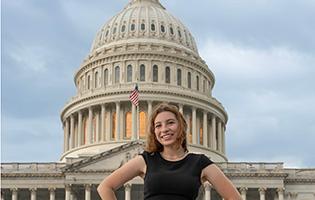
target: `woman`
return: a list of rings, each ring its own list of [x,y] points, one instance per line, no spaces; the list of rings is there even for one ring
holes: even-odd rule
[[[140,175],[144,180],[144,200],[194,200],[197,196],[200,185],[205,181],[209,181],[219,194],[226,200],[241,200],[240,195],[231,182],[215,164],[204,155],[198,154],[188,153],[186,138],[186,131],[187,125],[182,115],[175,106],[163,103],[157,106],[154,110],[151,117],[146,149],[142,154],[137,156],[115,171],[111,175],[104,179],[97,189],[100,195],[103,200],[116,200],[114,191],[133,178]]]

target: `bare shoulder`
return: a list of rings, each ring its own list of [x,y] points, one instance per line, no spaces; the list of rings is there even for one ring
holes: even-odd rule
[[[146,164],[144,159],[142,155],[138,155],[136,156],[130,160],[125,164],[128,169],[130,168],[137,169],[140,176],[144,176],[142,175],[145,174],[146,168]]]

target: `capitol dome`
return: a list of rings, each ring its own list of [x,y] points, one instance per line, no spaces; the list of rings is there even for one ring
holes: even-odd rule
[[[222,104],[211,95],[215,82],[214,75],[199,55],[194,39],[189,30],[176,18],[171,15],[161,4],[158,0],[131,0],[123,10],[109,20],[98,32],[92,44],[91,50],[78,69],[74,76],[77,93],[63,108],[61,115],[64,131],[64,150],[60,160],[75,159],[95,155],[135,141],[142,143],[146,138],[146,130],[149,118],[155,105],[164,101],[177,106],[185,118],[188,124],[187,134],[189,151],[203,153],[209,156],[212,160],[220,162],[227,161],[225,154],[225,131],[228,116]],[[139,106],[135,106],[129,99],[130,94],[137,84],[139,91]]]
[[[108,21],[100,30],[97,34],[92,46],[91,51],[98,51],[110,46],[122,44],[127,42],[130,43],[134,43],[146,41],[155,44],[163,44],[167,46],[172,46],[184,49],[192,53],[198,54],[194,39],[189,31],[178,19],[174,17],[162,6],[158,0],[133,0],[118,14]]]

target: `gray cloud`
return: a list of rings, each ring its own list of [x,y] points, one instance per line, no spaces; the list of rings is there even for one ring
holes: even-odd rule
[[[192,32],[198,44],[200,54],[217,77],[213,95],[224,104],[229,115],[229,122],[227,128],[227,153],[230,161],[253,161],[284,162],[288,166],[315,166],[315,158],[309,153],[314,151],[315,132],[314,113],[315,92],[313,77],[315,73],[314,59],[315,39],[315,29],[311,21],[314,17],[315,2],[310,0],[294,1],[259,1],[245,1],[199,0],[194,7],[189,0],[173,1],[161,0],[167,10],[180,19]],[[62,146],[62,129],[59,117],[61,109],[75,92],[73,76],[83,59],[87,56],[96,33],[101,26],[124,7],[129,0],[106,1],[102,0],[87,1],[83,0],[51,1],[20,0],[16,1],[4,0],[2,12],[2,155],[2,161],[55,161],[60,158]],[[26,157],[15,152],[25,152]]]

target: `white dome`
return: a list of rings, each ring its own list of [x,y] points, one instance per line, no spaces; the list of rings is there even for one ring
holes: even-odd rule
[[[132,0],[122,11],[112,18],[98,32],[91,48],[91,54],[96,50],[102,49],[113,45],[117,45],[125,43],[147,42],[160,44],[164,44],[170,46],[174,46],[178,48],[183,48],[188,51],[198,54],[195,42],[189,30],[177,19],[173,16],[162,6],[158,0]]]

